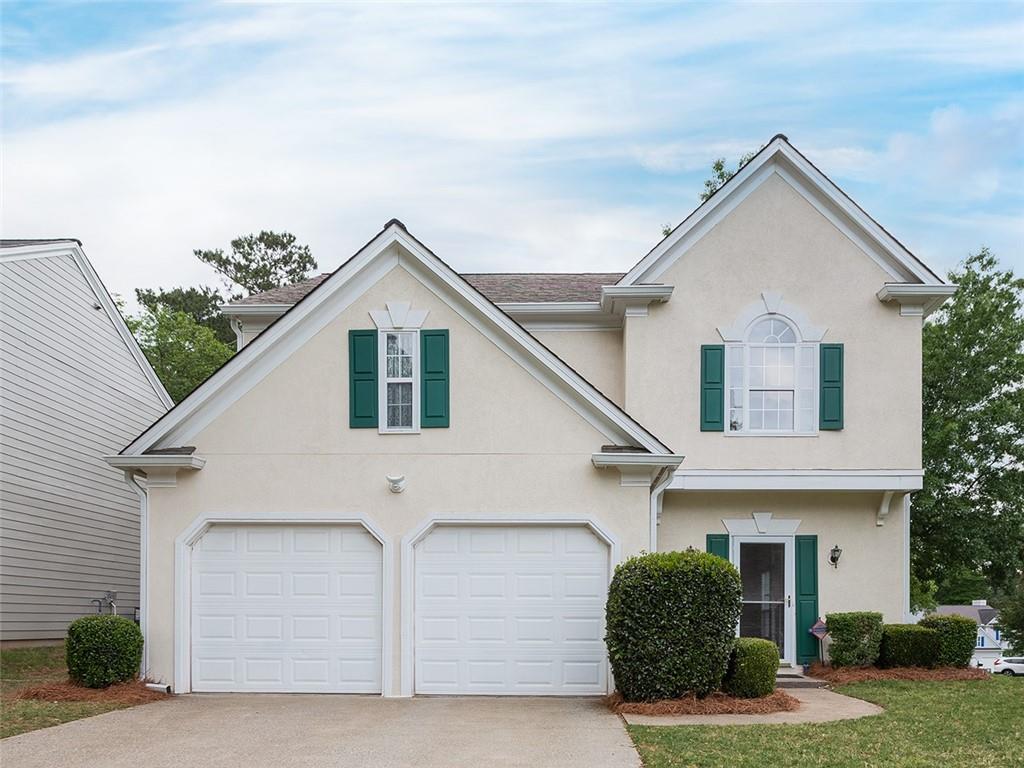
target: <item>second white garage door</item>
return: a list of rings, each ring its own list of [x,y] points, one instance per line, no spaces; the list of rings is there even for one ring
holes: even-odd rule
[[[193,547],[191,582],[191,670],[193,691],[381,693],[382,548],[379,542],[360,525],[225,525],[213,525]]]
[[[607,693],[607,667],[604,641],[604,612],[609,572],[609,547],[584,526],[439,526],[432,530],[415,548],[414,643],[415,691],[422,694],[591,695]]]

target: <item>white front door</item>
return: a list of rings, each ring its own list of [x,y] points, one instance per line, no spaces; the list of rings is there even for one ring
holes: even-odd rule
[[[794,597],[795,579],[794,538],[786,536],[733,536],[731,540],[731,557],[741,576],[743,601],[738,630],[739,636],[765,638],[777,643],[782,661],[795,662],[795,608]]]
[[[598,695],[607,693],[608,676],[604,634],[604,612],[609,576],[610,549],[585,526],[498,525],[455,525],[435,527],[415,548],[414,637],[414,692],[431,694]]]
[[[212,526],[193,547],[191,581],[191,674],[193,691],[380,693],[382,686],[382,545],[360,525],[310,525],[220,524]]]

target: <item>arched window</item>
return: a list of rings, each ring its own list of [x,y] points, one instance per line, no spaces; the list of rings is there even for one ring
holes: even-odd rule
[[[729,393],[728,424],[731,433],[791,434],[816,432],[817,344],[803,342],[797,328],[780,314],[769,313],[752,320],[742,342],[727,345],[727,361],[726,384]]]

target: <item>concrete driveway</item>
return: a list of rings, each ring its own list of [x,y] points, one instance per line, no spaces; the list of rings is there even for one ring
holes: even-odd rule
[[[620,720],[597,699],[450,697],[401,699],[353,696],[204,694],[187,696],[101,715],[10,738],[0,741],[0,760],[5,768],[140,768],[180,768],[186,766],[257,768],[359,767],[472,768],[600,766],[611,768],[639,768],[640,760]]]

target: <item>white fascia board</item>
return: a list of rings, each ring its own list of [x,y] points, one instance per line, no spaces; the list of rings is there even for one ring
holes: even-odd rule
[[[434,289],[442,287],[441,299],[447,292],[461,299],[451,305],[542,383],[584,417],[612,442],[634,444],[656,454],[671,453],[666,446],[472,287],[397,223],[391,223],[314,291],[250,343],[176,407],[124,449],[123,454],[141,454],[150,448],[188,444],[203,428],[351,304],[399,263]]]
[[[676,471],[667,490],[715,491],[769,490],[790,491],[876,491],[911,492],[922,489],[923,484],[923,470],[917,469],[898,470],[882,469],[852,470],[726,470],[686,469]]]
[[[218,307],[222,314],[229,316],[241,317],[258,316],[277,317],[283,314],[291,308],[294,304],[280,303],[274,304],[225,304]]]
[[[939,307],[949,298],[955,294],[958,286],[951,284],[926,284],[886,283],[876,294],[878,299],[883,302],[897,302],[900,306],[900,314],[907,316],[920,316],[925,317]]]
[[[525,328],[531,331],[583,330],[614,330],[622,328],[622,317],[609,314],[602,309],[600,302],[531,302],[501,303],[496,306]]]
[[[20,246],[0,250],[0,260],[12,262],[56,256],[70,256],[81,272],[97,301],[165,408],[169,409],[174,406],[174,402],[139,346],[137,341],[127,326],[122,315],[80,245],[75,242],[61,242]]]
[[[656,455],[640,453],[600,452],[592,454],[592,464],[598,468],[623,467],[640,467],[661,468],[668,467],[675,468],[684,460],[684,456],[677,454],[666,454]]]
[[[123,470],[133,470],[146,471],[152,469],[181,469],[200,470],[205,466],[206,458],[192,454],[159,454],[125,455],[103,456],[104,461],[111,466]]]
[[[625,315],[632,312],[647,313],[648,304],[667,302],[673,293],[674,287],[670,285],[658,284],[654,285],[615,285],[602,287],[600,305],[605,312],[614,315]]]
[[[832,182],[797,151],[782,137],[776,137],[714,195],[695,210],[625,275],[618,285],[655,282],[661,274],[727,214],[774,173],[778,173],[831,221],[835,224],[896,280],[940,284],[942,280],[875,222]]]

